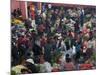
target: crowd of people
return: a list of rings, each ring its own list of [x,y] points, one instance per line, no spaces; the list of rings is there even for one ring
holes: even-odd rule
[[[96,12],[94,7],[85,8],[83,7],[70,7],[72,8],[65,6],[67,7],[45,7],[41,12],[37,10],[34,11],[34,15],[35,15],[34,19],[34,23],[33,24],[33,19],[29,18],[25,19],[24,20],[21,11],[21,9],[16,9],[12,12],[11,21],[11,70],[17,73],[24,73],[22,74],[31,73],[36,73],[55,72],[69,71],[78,70],[86,70],[95,69],[96,67]]]

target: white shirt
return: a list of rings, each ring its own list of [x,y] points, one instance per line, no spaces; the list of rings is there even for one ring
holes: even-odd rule
[[[40,64],[40,72],[43,72],[41,73],[46,72],[51,72],[52,70],[51,64],[48,62],[43,63],[45,64]]]

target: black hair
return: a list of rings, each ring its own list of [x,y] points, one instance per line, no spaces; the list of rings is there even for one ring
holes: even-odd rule
[[[27,72],[30,73],[28,70],[29,69],[21,69],[21,73]]]
[[[66,59],[65,57],[66,61],[67,62],[71,62],[71,57],[70,59],[69,54],[66,54]]]
[[[69,62],[67,63],[71,62],[71,58],[66,58],[66,62]]]

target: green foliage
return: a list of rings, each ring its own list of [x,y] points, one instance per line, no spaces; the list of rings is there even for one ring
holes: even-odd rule
[[[61,57],[62,53],[60,51],[56,51],[52,56],[51,60],[51,64],[53,67],[53,64],[57,62],[57,59]]]
[[[92,60],[96,61],[96,52],[93,52],[93,54],[91,58],[92,58]]]
[[[17,75],[15,71],[11,71],[11,75]]]

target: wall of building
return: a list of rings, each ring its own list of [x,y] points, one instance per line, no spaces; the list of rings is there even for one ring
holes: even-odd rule
[[[11,0],[11,12],[15,9],[20,8],[22,10],[22,14],[23,18],[26,18],[26,13],[25,2],[23,1]]]

